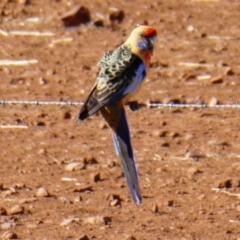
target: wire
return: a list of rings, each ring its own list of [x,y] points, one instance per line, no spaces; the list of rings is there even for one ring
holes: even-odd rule
[[[140,104],[140,107],[159,108],[171,108],[169,109],[176,108],[235,108],[240,110],[240,105],[239,103],[231,104],[217,104],[213,105],[205,104],[193,104],[173,103],[168,103],[166,104],[158,102],[151,102],[144,104]],[[36,105],[34,106],[41,105],[49,105],[68,106],[74,106],[83,105],[83,102],[75,101],[52,101],[32,100],[0,100],[0,106],[9,105]]]

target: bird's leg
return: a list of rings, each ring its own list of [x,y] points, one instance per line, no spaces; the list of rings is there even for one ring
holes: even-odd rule
[[[138,101],[130,101],[129,103],[128,101],[129,108],[130,106],[131,111],[134,111],[139,110],[140,107]]]

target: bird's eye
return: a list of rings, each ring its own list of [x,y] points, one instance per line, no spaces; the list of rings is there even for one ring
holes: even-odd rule
[[[145,37],[144,33],[140,33],[140,35],[139,33],[140,37]]]

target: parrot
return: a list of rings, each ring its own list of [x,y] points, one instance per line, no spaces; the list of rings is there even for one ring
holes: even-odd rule
[[[95,82],[77,117],[77,121],[80,122],[99,111],[109,126],[112,130],[112,136],[116,154],[119,156],[126,180],[133,200],[136,205],[140,204],[142,200],[137,167],[135,162],[131,140],[130,131],[124,106],[128,104],[132,111],[138,110],[139,106],[136,100],[136,95],[139,91],[149,68],[151,58],[153,54],[154,46],[157,35],[156,27],[143,25],[139,25],[134,28],[125,42],[112,51],[106,52],[98,63],[99,71]]]

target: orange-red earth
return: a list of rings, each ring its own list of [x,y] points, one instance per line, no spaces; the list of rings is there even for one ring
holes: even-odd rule
[[[139,207],[133,204],[119,161],[114,151],[110,131],[99,114],[75,126],[75,118],[81,106],[36,105],[0,105],[0,236],[4,239],[14,238],[27,239],[159,239],[240,239],[240,112],[233,108],[143,108],[133,113],[126,107],[139,174],[143,200]],[[27,65],[17,66],[0,62],[0,99],[84,101],[94,83],[98,69],[96,65],[105,52],[113,49],[124,41],[136,24],[148,24],[157,28],[158,36],[151,67],[139,96],[139,103],[150,101],[192,103],[234,103],[240,100],[240,44],[239,1],[216,0],[208,1],[181,0],[159,1],[106,1],[50,0],[46,1],[28,0],[11,1],[5,0],[0,2],[0,60],[38,60]],[[73,8],[77,3],[90,10],[91,22],[70,28],[65,28],[61,19],[62,15]],[[29,34],[33,31],[42,33],[37,35]],[[121,18],[118,22],[118,10]],[[116,17],[110,17],[113,11]]]

